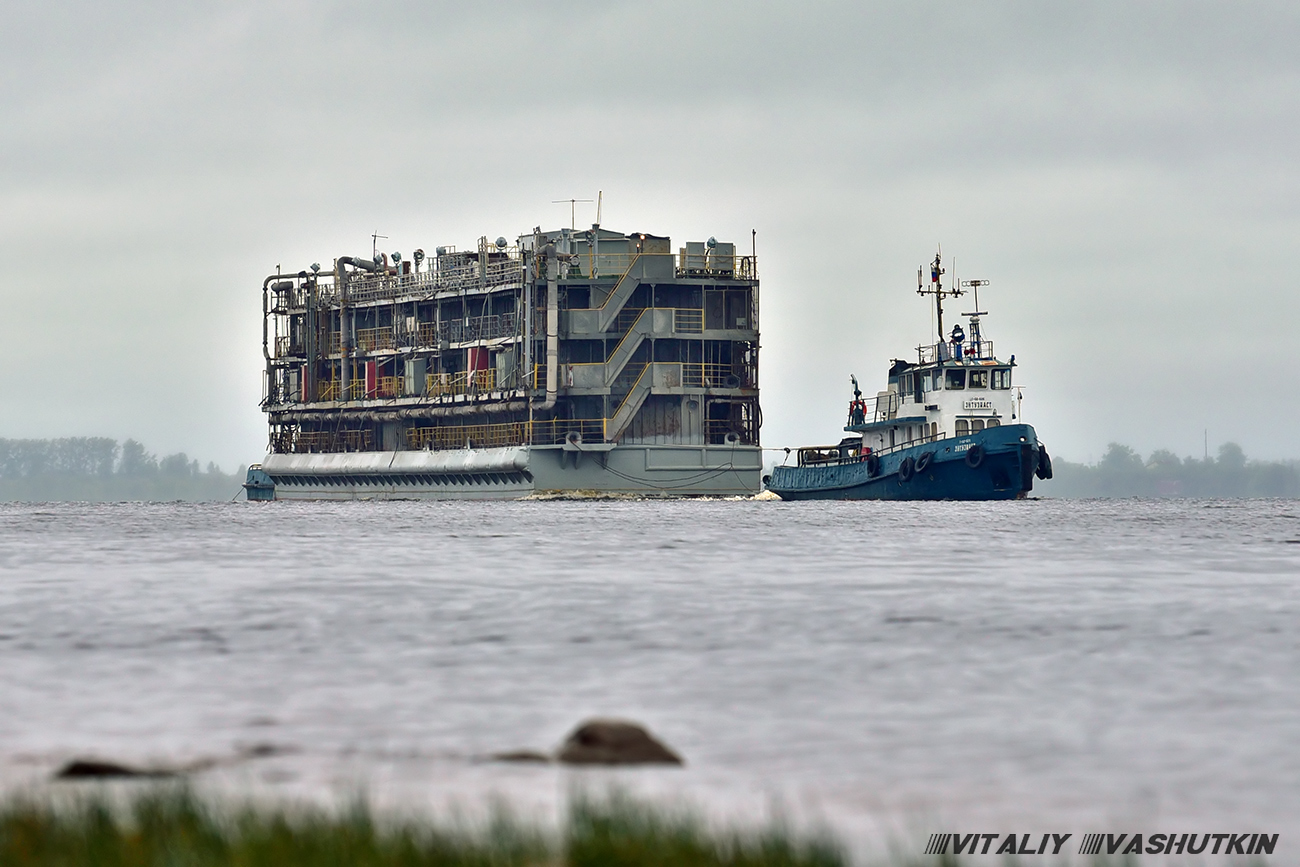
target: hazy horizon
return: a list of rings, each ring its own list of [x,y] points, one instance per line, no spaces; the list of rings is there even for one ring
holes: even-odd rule
[[[869,394],[881,388],[888,362],[930,339],[930,307],[913,293],[915,272],[940,243],[959,275],[992,280],[980,298],[999,356],[1016,355],[1026,417],[1055,456],[1095,462],[1111,442],[1193,456],[1233,441],[1258,460],[1295,458],[1300,401],[1274,395],[1271,370],[1287,368],[1300,301],[1286,274],[1299,242],[1296,143],[1300,9],[1279,3],[917,4],[755,4],[497,5],[238,3],[209,8],[145,2],[114,6],[65,2],[16,6],[0,39],[3,165],[0,299],[10,326],[0,347],[0,437],[132,436],[160,454],[183,451],[227,468],[262,457],[260,283],[267,274],[368,251],[376,230],[391,253],[569,224],[568,198],[603,198],[606,227],[669,234],[676,244],[713,235],[747,249],[756,229],[761,288],[763,445],[774,448],[838,439],[853,373]],[[594,219],[594,205],[579,205],[578,224]]]

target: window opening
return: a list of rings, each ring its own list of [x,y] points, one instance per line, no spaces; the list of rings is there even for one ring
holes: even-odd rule
[[[964,389],[965,385],[966,373],[965,369],[948,369],[946,372],[946,388],[957,390]]]

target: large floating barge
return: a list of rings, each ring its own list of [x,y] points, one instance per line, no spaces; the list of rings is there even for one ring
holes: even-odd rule
[[[249,470],[246,488],[249,500],[304,499],[510,498],[550,492],[655,495],[745,495],[760,490],[758,282],[755,259],[711,238],[673,250],[668,236],[615,232],[594,224],[590,230],[535,231],[516,240],[481,238],[473,251],[439,246],[432,257],[423,253],[338,257],[329,272],[314,264],[309,270],[269,276],[263,283],[265,380],[263,405],[270,431],[268,455]]]

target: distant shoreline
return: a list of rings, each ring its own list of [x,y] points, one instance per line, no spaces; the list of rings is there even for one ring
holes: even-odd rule
[[[246,468],[242,466],[229,475],[210,462],[205,468],[182,452],[159,458],[134,440],[118,441],[108,438],[61,438],[57,439],[0,439],[0,502],[223,502],[241,498]],[[1300,461],[1251,461],[1235,443],[1223,444],[1215,457],[1180,458],[1168,450],[1157,450],[1145,459],[1128,446],[1112,442],[1104,456],[1095,464],[1075,463],[1055,456],[1053,480],[1036,482],[1032,496],[1048,498],[1300,498]]]
[[[77,437],[53,439],[0,439],[0,502],[52,502],[229,501],[241,493],[246,469],[241,467],[229,475],[211,462],[205,468],[182,452],[159,458],[131,438],[120,444],[115,439],[99,437]]]

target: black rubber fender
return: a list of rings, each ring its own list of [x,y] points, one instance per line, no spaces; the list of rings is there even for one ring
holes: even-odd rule
[[[911,457],[907,457],[899,464],[898,475],[901,482],[909,482],[913,477],[915,470],[915,463]]]
[[[915,473],[924,473],[932,463],[934,456],[934,452],[927,452],[920,455],[916,461],[915,468]]]
[[[1051,459],[1045,447],[1040,444],[1039,449],[1037,465],[1035,473],[1038,478],[1042,480],[1047,480],[1053,478],[1053,472]]]
[[[873,478],[879,475],[880,471],[880,460],[878,456],[874,454],[866,455],[866,468],[868,476]]]
[[[985,450],[981,445],[975,444],[968,449],[965,456],[965,461],[968,467],[975,469],[979,467],[983,462],[985,455]]]

